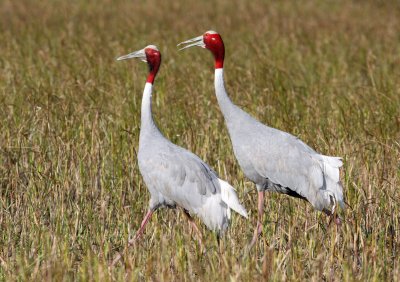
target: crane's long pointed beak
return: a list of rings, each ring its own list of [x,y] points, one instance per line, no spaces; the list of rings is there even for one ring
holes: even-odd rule
[[[116,60],[120,61],[121,60],[131,59],[134,58],[138,58],[145,62],[147,62],[146,57],[145,51],[146,50],[143,49],[130,53],[129,54],[118,57]]]
[[[179,51],[184,50],[184,49],[192,47],[197,46],[204,48],[205,48],[205,44],[203,40],[203,35],[196,37],[180,43],[176,46],[182,46],[180,45],[189,44],[179,49]]]

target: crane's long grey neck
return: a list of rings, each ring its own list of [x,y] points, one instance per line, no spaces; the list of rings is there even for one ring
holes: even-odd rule
[[[217,68],[219,69],[215,69],[215,90],[217,99],[221,110],[225,118],[225,119],[227,123],[236,107],[229,98],[225,89],[223,72],[223,68]]]
[[[155,132],[159,132],[159,131],[154,122],[152,115],[152,105],[151,101],[152,95],[152,90],[153,86],[151,83],[147,82],[145,86],[142,99],[141,112],[141,122],[140,139],[147,135]]]

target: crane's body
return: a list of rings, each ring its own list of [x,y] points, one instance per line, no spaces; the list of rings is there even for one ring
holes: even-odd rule
[[[152,117],[151,100],[154,80],[161,62],[161,55],[155,46],[149,46],[144,49],[119,58],[122,59],[138,57],[147,62],[150,67],[150,72],[146,82],[142,100],[141,113],[141,127],[139,141],[138,161],[140,171],[151,195],[149,209],[135,238],[139,238],[148,220],[156,209],[163,206],[173,208],[177,206],[183,208],[190,221],[189,213],[197,215],[209,229],[221,233],[227,228],[230,216],[230,209],[234,210],[243,216],[247,217],[246,210],[239,203],[235,190],[226,182],[218,178],[217,174],[205,163],[198,157],[192,153],[174,144],[164,137],[156,125]]]
[[[299,139],[288,133],[266,126],[232,103],[227,94],[225,88],[223,73],[224,57],[225,51],[223,41],[219,34],[213,31],[209,31],[205,34],[179,44],[189,44],[180,49],[197,46],[210,50],[214,54],[215,76],[214,80],[216,96],[227,126],[235,155],[244,173],[251,181],[255,183],[258,191],[258,220],[252,243],[253,245],[261,231],[261,220],[263,212],[264,191],[274,191],[306,200],[316,209],[330,215],[335,212],[336,202],[343,206],[343,190],[339,178],[339,169],[342,165],[341,158],[325,156],[318,153]]]
[[[309,202],[318,210],[330,213],[336,201],[343,205],[342,189],[339,180],[339,168],[342,164],[340,158],[326,156],[319,154],[299,139],[291,134],[266,126],[232,103],[225,91],[223,77],[223,69],[215,69],[215,89],[218,102],[225,119],[231,140],[234,152],[240,166],[247,177],[256,184],[258,191],[273,191],[305,199]]]
[[[149,207],[151,211],[161,206],[173,207],[178,206],[183,208],[189,212],[199,216],[209,229],[217,231],[224,231],[228,225],[230,208],[223,198],[222,189],[228,189],[233,191],[233,188],[227,187],[227,183],[218,178],[217,174],[210,167],[194,154],[174,144],[164,137],[155,124],[149,111],[149,101],[151,98],[151,83],[146,83],[143,99],[142,110],[142,119],[139,143],[138,160],[141,173],[151,195]],[[246,214],[244,208],[239,209],[242,215]]]

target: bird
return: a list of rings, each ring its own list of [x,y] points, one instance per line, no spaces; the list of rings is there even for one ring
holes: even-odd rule
[[[150,194],[149,206],[140,226],[133,239],[129,240],[129,244],[132,244],[140,238],[144,231],[146,225],[155,211],[161,207],[175,208],[180,207],[192,226],[199,235],[201,244],[201,234],[192,217],[193,214],[198,216],[207,227],[219,235],[224,233],[228,226],[232,209],[247,219],[247,211],[240,203],[234,188],[227,182],[219,178],[216,172],[196,155],[185,149],[174,144],[164,136],[154,122],[152,114],[152,102],[153,84],[161,64],[161,53],[155,45],[149,45],[142,49],[117,58],[119,61],[128,59],[137,58],[148,64],[149,70],[143,93],[141,108],[141,123],[139,139],[138,160],[139,169]]]
[[[343,165],[342,158],[323,155],[318,153],[298,138],[286,132],[265,125],[234,104],[229,97],[225,89],[224,76],[224,60],[225,52],[224,43],[220,34],[214,31],[207,31],[202,35],[178,44],[181,50],[196,46],[208,49],[213,54],[215,71],[214,82],[215,91],[218,103],[223,115],[230,137],[235,157],[246,177],[255,183],[258,193],[258,216],[257,223],[250,246],[255,244],[262,231],[262,223],[264,204],[264,195],[266,191],[282,193],[308,201],[316,210],[321,211],[328,215],[338,226],[342,222],[335,212],[337,203],[344,209],[343,188],[340,180],[339,169]]]

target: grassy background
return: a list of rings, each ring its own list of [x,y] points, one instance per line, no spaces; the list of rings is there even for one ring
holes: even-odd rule
[[[240,280],[269,278],[273,280],[398,280],[400,276],[400,180],[400,6],[398,1],[247,1],[139,1],[21,1],[1,0],[0,5],[0,198],[0,280],[122,279],[161,280]],[[232,99],[263,122],[296,135],[321,153],[344,157],[345,163],[342,172],[345,195],[350,207],[340,213],[345,220],[341,229],[327,225],[328,219],[302,201],[281,195],[269,194],[267,198],[263,238],[248,256],[243,255],[244,246],[249,242],[256,219],[256,191],[254,185],[245,179],[236,162],[214,94],[211,54],[195,48],[178,54],[175,44],[201,34],[209,28],[221,32],[226,45],[226,83]],[[162,131],[174,142],[195,152],[235,186],[250,215],[248,222],[235,215],[219,251],[214,236],[201,225],[207,252],[202,254],[181,212],[165,209],[158,211],[148,226],[142,243],[128,250],[124,249],[129,235],[136,231],[147,208],[149,195],[138,171],[136,156],[140,119],[140,104],[147,68],[142,62],[115,62],[116,57],[144,47],[149,44],[157,44],[163,55],[163,64],[155,85],[154,116]],[[118,250],[124,253],[124,262],[109,270],[107,265]]]

